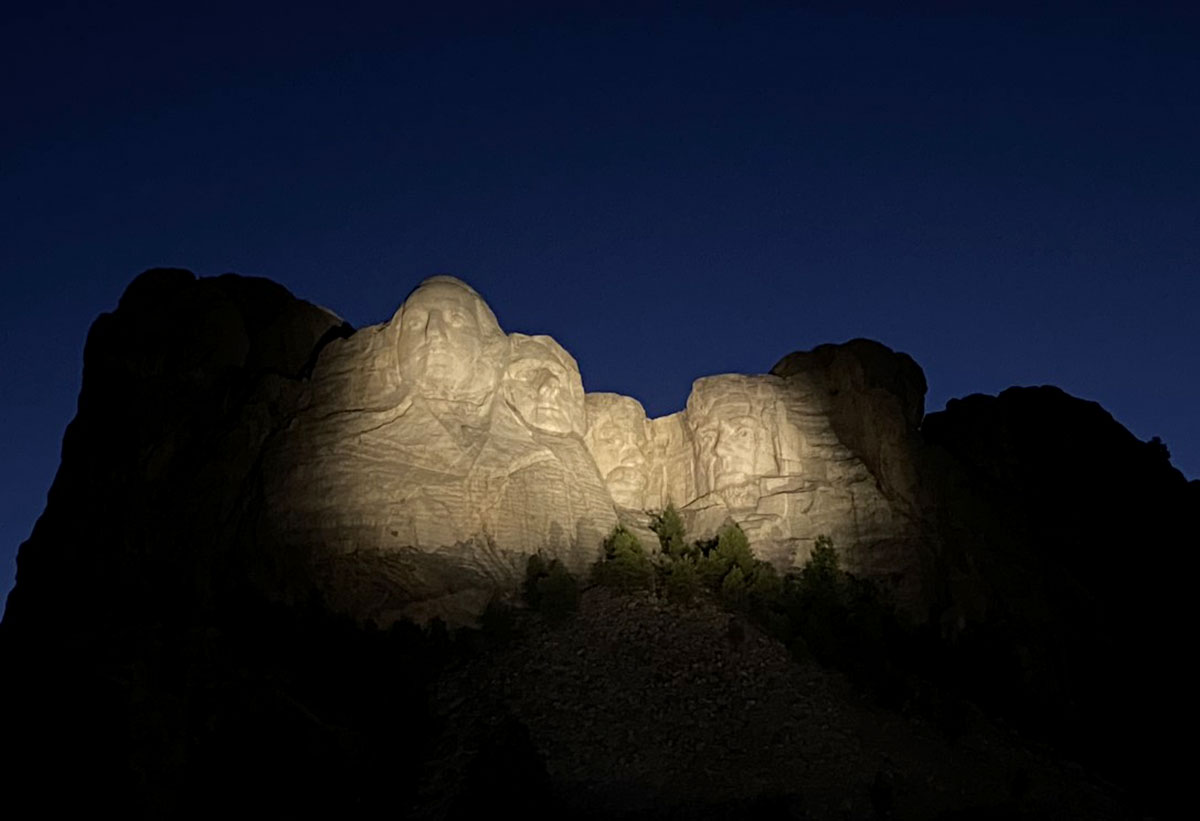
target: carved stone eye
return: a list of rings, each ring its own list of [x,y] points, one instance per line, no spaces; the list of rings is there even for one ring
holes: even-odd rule
[[[516,364],[510,367],[509,373],[512,379],[525,383],[531,384],[535,382],[540,372],[537,363],[526,360],[525,362]]]

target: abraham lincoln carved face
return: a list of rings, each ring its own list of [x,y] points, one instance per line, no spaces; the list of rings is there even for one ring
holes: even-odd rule
[[[696,380],[687,407],[687,423],[692,435],[695,473],[699,493],[718,492],[745,485],[756,478],[778,474],[779,417],[778,398],[769,377],[753,377],[737,375],[723,375]]]

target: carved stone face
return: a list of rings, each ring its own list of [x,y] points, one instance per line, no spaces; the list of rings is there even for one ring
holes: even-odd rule
[[[587,395],[588,428],[585,440],[614,501],[623,507],[642,508],[649,481],[648,436],[648,422],[643,408],[635,399],[615,394],[600,393]]]
[[[539,431],[560,434],[583,434],[585,426],[584,392],[578,367],[574,360],[555,340],[547,336],[530,337],[520,334],[511,334],[512,357],[504,373],[503,386],[505,400],[529,427]]]
[[[778,433],[773,422],[775,416],[772,392],[768,385],[754,382],[755,377],[729,375],[698,379],[688,400],[687,421],[692,434],[697,485],[700,493],[720,491],[745,484],[756,478],[777,473],[776,444]]]
[[[399,324],[397,347],[400,376],[418,395],[433,400],[464,401],[479,401],[495,391],[500,365],[494,343],[504,336],[491,311],[479,295],[463,283],[450,277],[435,277],[425,282],[410,294],[400,309],[396,320]]]

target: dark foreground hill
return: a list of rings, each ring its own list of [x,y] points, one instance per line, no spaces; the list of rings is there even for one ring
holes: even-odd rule
[[[646,595],[618,596],[596,588],[584,596],[579,615],[559,626],[531,617],[519,639],[489,645],[485,651],[449,669],[436,688],[434,707],[451,718],[445,725],[420,809],[432,817],[468,804],[482,811],[503,790],[490,768],[544,767],[546,780],[521,787],[575,817],[718,818],[942,818],[969,817],[1118,818],[1128,811],[1114,787],[1086,777],[1079,765],[1059,761],[961,703],[955,716],[905,705],[884,709],[840,674],[809,660],[799,660],[744,618],[707,604],[687,609]]]
[[[619,595],[598,587],[585,593],[578,615],[550,623],[536,613],[518,612],[503,630],[459,633],[456,639],[397,626],[388,632],[360,628],[317,607],[294,609],[249,604],[229,611],[229,620],[192,631],[159,624],[49,658],[34,647],[6,644],[6,658],[24,673],[4,692],[11,709],[4,744],[16,757],[7,770],[6,795],[41,815],[82,812],[98,806],[119,808],[130,817],[249,816],[467,818],[486,812],[517,812],[517,817],[652,818],[1123,818],[1140,809],[1136,798],[985,716],[968,702],[884,708],[839,673],[793,655],[749,622],[708,602],[685,608],[642,594]]]

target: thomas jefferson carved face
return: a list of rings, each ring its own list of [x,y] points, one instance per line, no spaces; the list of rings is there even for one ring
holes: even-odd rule
[[[648,443],[648,424],[645,412],[637,401],[629,397],[607,393],[587,394],[588,428],[585,440],[612,497],[617,504],[629,508],[641,508],[645,506],[645,493],[649,484]]]
[[[399,330],[397,344],[400,374],[417,395],[430,399],[457,402],[482,402],[494,392],[498,380],[500,348],[496,343],[505,338],[491,311],[476,292],[464,283],[451,277],[434,277],[426,281],[410,294],[398,313]]]
[[[528,337],[522,334],[511,334],[512,356],[504,374],[503,388],[505,399],[527,425],[536,430],[558,434],[583,434],[585,425],[584,389],[576,361],[555,340],[547,336]]]
[[[754,381],[756,377],[725,375],[697,380],[688,401],[687,420],[692,433],[698,489],[701,493],[720,491],[743,485],[756,478],[777,473],[776,446],[777,432],[774,428],[774,406],[772,393],[768,385]]]

